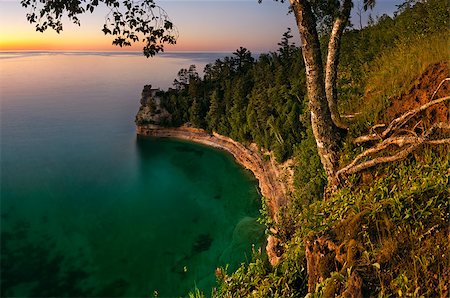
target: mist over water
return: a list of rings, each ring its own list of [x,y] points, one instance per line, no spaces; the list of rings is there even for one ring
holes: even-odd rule
[[[134,130],[134,115],[138,109],[141,90],[145,84],[166,88],[170,86],[179,69],[195,63],[200,71],[206,63],[224,56],[220,54],[167,54],[148,60],[140,55],[101,53],[0,53],[1,139],[1,296],[99,296],[106,297],[131,296],[136,297],[153,296],[156,290],[159,297],[182,296],[196,285],[208,293],[215,282],[214,269],[229,263],[233,269],[250,257],[251,245],[261,246],[263,239],[263,229],[256,221],[260,204],[254,177],[238,166],[229,154],[199,145],[179,141],[136,137]]]

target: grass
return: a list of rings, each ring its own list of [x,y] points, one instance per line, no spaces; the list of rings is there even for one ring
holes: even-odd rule
[[[306,284],[305,239],[313,240],[324,236],[340,247],[334,253],[333,249],[321,259],[330,259],[332,268],[324,264],[317,269],[325,278],[308,297],[331,297],[347,288],[353,274],[357,273],[363,280],[363,296],[376,294],[380,297],[435,297],[444,293],[447,281],[445,276],[449,273],[445,265],[448,257],[445,250],[448,245],[447,235],[449,230],[449,198],[448,182],[450,178],[448,158],[437,157],[430,151],[426,151],[421,162],[410,159],[394,165],[377,168],[379,178],[364,186],[349,185],[342,188],[327,201],[319,200],[306,207],[296,215],[296,234],[284,244],[284,253],[281,263],[275,267],[270,267],[260,251],[256,252],[251,263],[242,265],[237,271],[230,275],[222,272],[216,297],[302,297],[307,293]],[[333,254],[345,256],[339,263]]]
[[[394,49],[385,52],[374,60],[368,67],[366,74],[367,78],[365,96],[359,103],[361,115],[357,121],[372,125],[375,119],[379,119],[384,110],[390,104],[390,98],[398,97],[408,92],[411,88],[414,82],[430,64],[446,61],[450,61],[449,47],[450,43],[449,36],[450,30],[424,37],[423,36],[399,41]]]
[[[349,186],[342,188],[329,201],[318,201],[310,206],[298,217],[305,219],[297,237],[301,239],[319,231],[330,231],[334,241],[344,247],[356,242],[359,256],[346,262],[338,273],[341,278],[341,287],[345,287],[349,274],[345,274],[347,270],[356,270],[363,278],[367,293],[379,293],[382,297],[392,295],[402,297],[429,297],[439,295],[445,290],[444,276],[449,273],[444,264],[448,263],[445,249],[448,244],[447,234],[449,229],[449,197],[448,182],[450,178],[448,157],[443,159],[427,151],[425,160],[419,163],[412,159],[393,165],[378,168],[378,179],[368,185],[355,187]],[[318,290],[324,289],[329,280],[318,286]]]

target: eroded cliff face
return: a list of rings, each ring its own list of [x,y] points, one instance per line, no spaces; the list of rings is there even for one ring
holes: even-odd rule
[[[265,160],[254,144],[249,148],[227,137],[218,134],[214,132],[211,134],[201,129],[184,126],[176,128],[171,128],[159,127],[155,125],[137,125],[137,134],[143,136],[164,137],[175,138],[199,143],[227,151],[233,155],[237,162],[247,169],[253,172],[256,178],[258,179],[261,192],[266,198],[270,199],[270,205],[273,205],[272,210],[277,210],[286,203],[285,199],[288,192],[287,188],[281,181],[281,175],[280,171],[273,162]],[[275,218],[277,214],[273,214]]]
[[[161,105],[161,100],[158,95],[159,89],[153,89],[151,85],[145,85],[142,92],[142,96],[140,101],[141,105],[134,122],[138,125],[159,125],[165,122],[170,121],[171,117],[170,113],[165,109]]]

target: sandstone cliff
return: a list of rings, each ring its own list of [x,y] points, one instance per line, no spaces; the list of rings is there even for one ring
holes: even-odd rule
[[[170,121],[171,115],[161,105],[161,100],[158,95],[159,89],[153,89],[151,85],[145,85],[142,93],[141,102],[140,100],[141,105],[139,110],[136,116],[135,121],[137,125],[149,125],[153,124],[157,125],[165,122]]]
[[[143,136],[164,137],[175,138],[199,143],[224,150],[232,154],[238,163],[252,172],[258,180],[261,191],[264,197],[270,199],[269,204],[274,217],[276,217],[276,211],[281,206],[285,204],[285,199],[288,191],[286,186],[282,182],[282,174],[274,162],[266,161],[254,145],[249,148],[227,137],[218,134],[214,132],[211,134],[203,130],[184,126],[176,128],[167,128],[154,125],[137,125],[137,134]]]

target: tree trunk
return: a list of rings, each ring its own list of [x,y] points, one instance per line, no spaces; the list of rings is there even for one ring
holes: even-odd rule
[[[328,45],[328,49],[326,69],[325,86],[326,94],[331,114],[332,119],[335,125],[342,129],[346,129],[348,128],[346,124],[342,122],[338,109],[337,102],[337,95],[336,86],[341,40],[342,35],[347,23],[350,13],[352,4],[351,0],[345,0],[339,15],[334,22]]]
[[[305,62],[307,82],[307,89],[311,114],[311,122],[320,158],[328,179],[328,190],[333,190],[337,185],[337,179],[336,175],[338,164],[339,135],[337,126],[334,125],[326,97],[324,75],[321,54],[320,45],[316,28],[316,20],[308,1],[304,0],[290,0],[291,5],[296,18],[297,23],[300,34],[302,46],[302,54]]]

